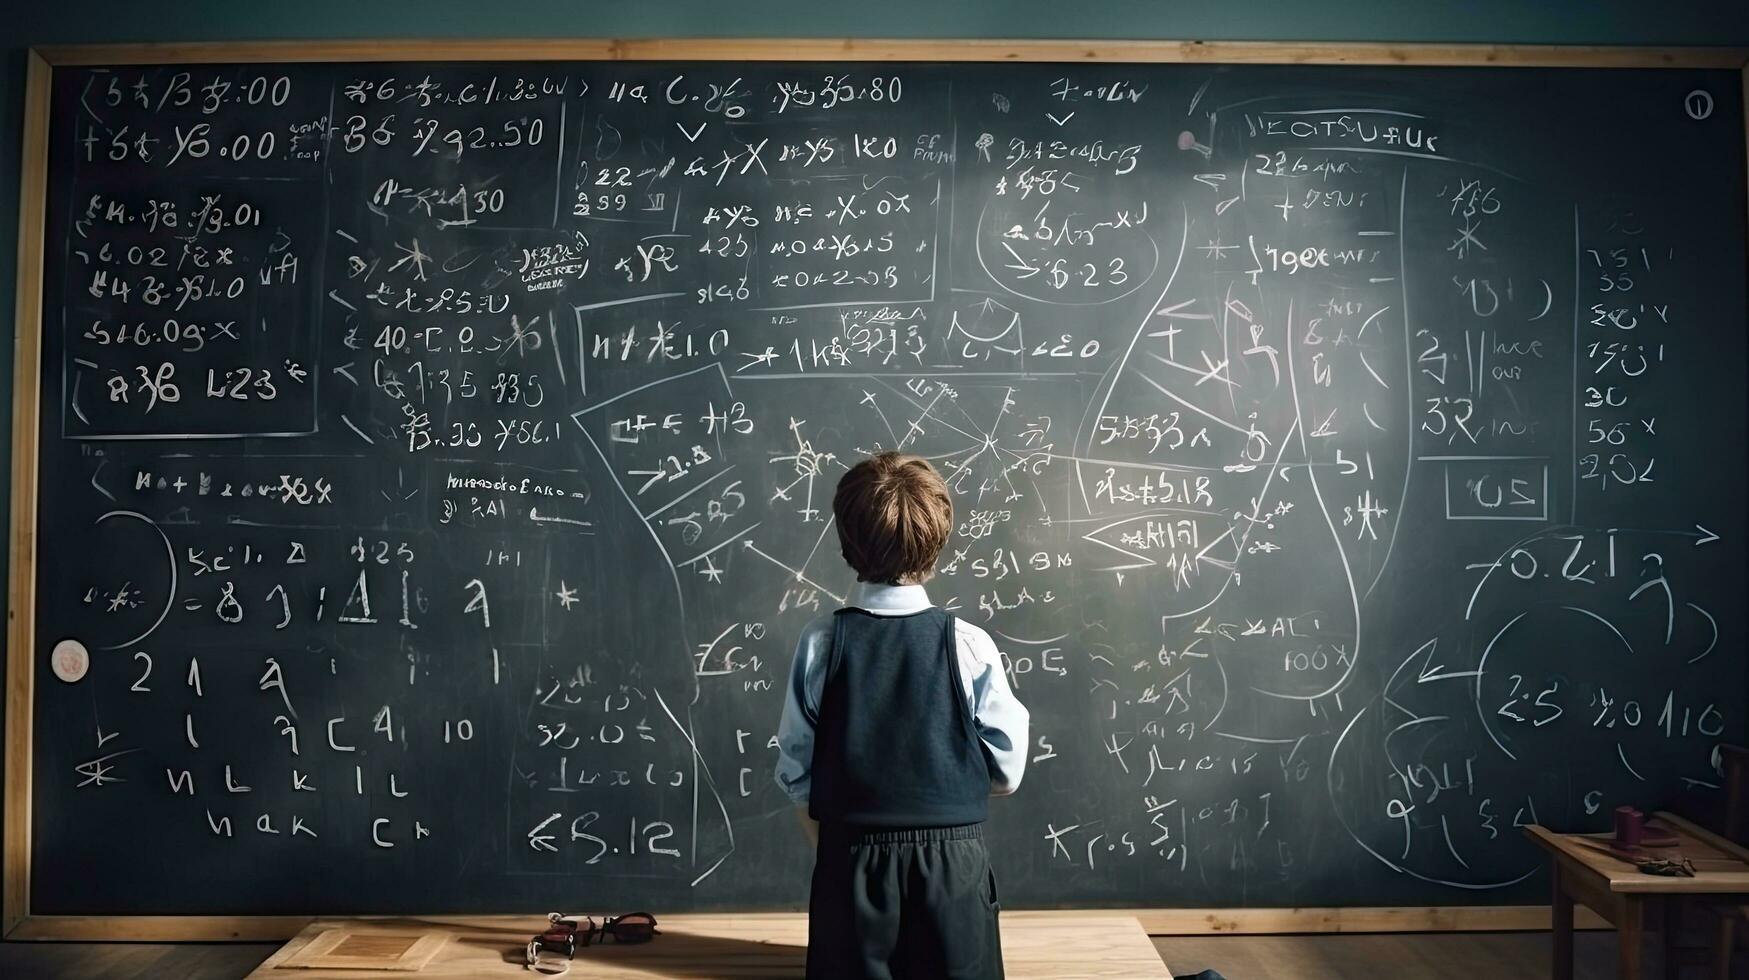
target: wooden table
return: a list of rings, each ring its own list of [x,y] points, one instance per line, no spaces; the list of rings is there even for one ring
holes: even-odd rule
[[[247,980],[392,980],[396,977],[442,979],[539,976],[524,969],[524,948],[529,938],[546,926],[543,916],[437,916],[412,919],[317,919],[250,974]],[[660,934],[651,944],[638,946],[596,945],[579,950],[567,978],[614,980],[769,978],[801,978],[804,972],[807,922],[804,914],[658,915]],[[1003,912],[1002,917],[1004,963],[1009,980],[1043,980],[1047,978],[1109,978],[1127,980],[1170,980],[1171,974],[1135,918],[1113,913],[1081,912]],[[343,925],[360,930],[446,929],[457,937],[424,969],[416,973],[346,970],[280,969],[276,965],[323,932]]]
[[[1554,980],[1570,980],[1573,976],[1573,914],[1575,902],[1588,906],[1616,926],[1618,937],[1618,976],[1624,980],[1639,980],[1643,934],[1648,911],[1662,915],[1665,977],[1674,980],[1677,969],[1674,941],[1677,902],[1684,897],[1749,894],[1749,851],[1674,814],[1658,812],[1648,822],[1648,826],[1674,833],[1679,838],[1675,847],[1650,849],[1656,855],[1690,859],[1698,869],[1693,877],[1666,877],[1640,873],[1632,863],[1608,852],[1609,835],[1558,834],[1536,824],[1525,828],[1529,837],[1550,852],[1552,885],[1553,973]]]

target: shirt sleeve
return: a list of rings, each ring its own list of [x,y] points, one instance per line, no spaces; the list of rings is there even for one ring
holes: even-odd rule
[[[778,758],[774,773],[775,781],[793,803],[804,806],[810,799],[812,762],[823,680],[824,646],[829,635],[816,620],[804,630],[799,640],[786,687],[784,705],[777,732]]]
[[[1011,690],[996,643],[983,630],[973,627],[961,633],[974,663],[971,679],[973,716],[991,773],[991,794],[997,796],[1008,795],[1017,790],[1024,776],[1030,742],[1029,733],[1030,715]]]

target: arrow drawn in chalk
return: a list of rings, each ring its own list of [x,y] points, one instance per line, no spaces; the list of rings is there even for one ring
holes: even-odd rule
[[[547,515],[541,515],[536,507],[531,507],[528,516],[532,522],[562,524],[588,528],[592,528],[592,522],[588,521]]]

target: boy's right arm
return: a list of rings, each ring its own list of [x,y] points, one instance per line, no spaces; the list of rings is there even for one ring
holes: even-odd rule
[[[786,687],[785,701],[777,733],[778,756],[774,776],[777,783],[798,810],[798,816],[806,825],[812,822],[807,815],[811,786],[811,771],[820,694],[817,685],[821,679],[815,669],[820,655],[820,631],[811,623],[799,639]]]

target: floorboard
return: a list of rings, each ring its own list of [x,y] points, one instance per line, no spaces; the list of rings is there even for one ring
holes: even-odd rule
[[[98,980],[239,980],[280,947],[278,943],[260,944],[223,943],[195,944],[0,942],[0,977],[9,980]]]
[[[1155,947],[1177,975],[1192,975],[1203,969],[1216,969],[1228,980],[1456,980],[1548,980],[1551,967],[1551,937],[1545,932],[1283,936],[1211,936],[1154,938]],[[1615,976],[1615,935],[1611,931],[1579,932],[1575,937],[1575,980],[1612,980]],[[1656,934],[1649,934],[1644,975],[1661,977],[1662,961]],[[1680,976],[1685,980],[1698,980],[1708,976],[1703,951],[1695,949]],[[1737,952],[1733,977],[1749,980],[1749,950]]]

